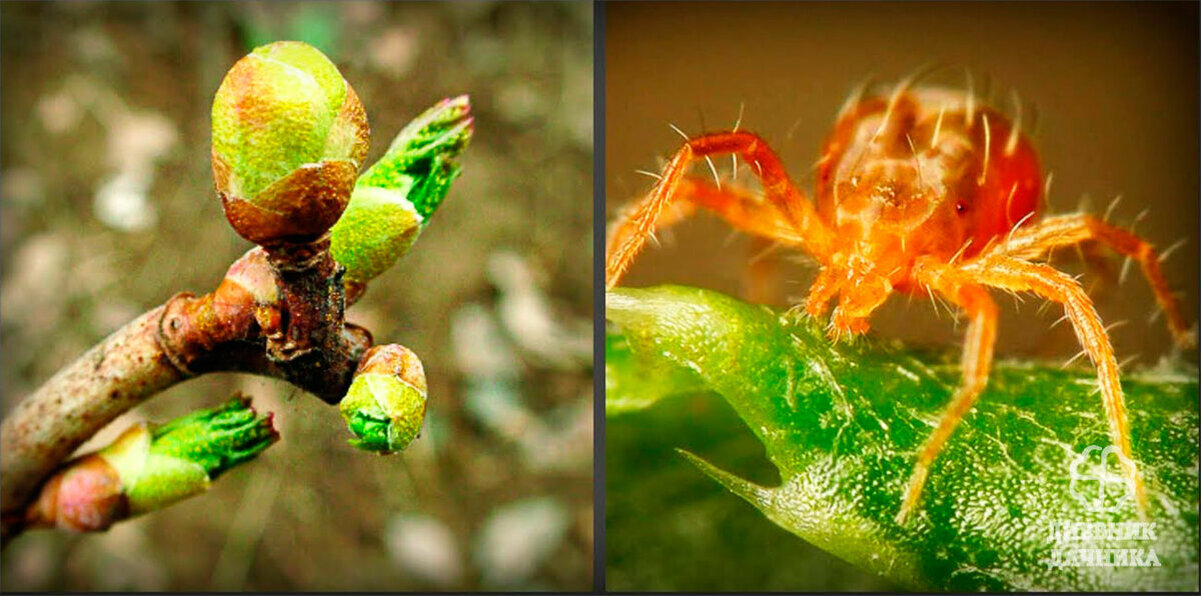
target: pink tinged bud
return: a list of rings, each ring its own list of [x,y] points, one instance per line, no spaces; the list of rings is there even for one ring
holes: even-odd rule
[[[27,510],[26,523],[32,527],[53,527],[80,532],[102,531],[129,515],[129,502],[123,492],[119,474],[103,457],[92,454],[77,460],[59,472],[47,482],[34,505]]]
[[[365,353],[355,374],[380,374],[394,377],[415,388],[423,394],[427,391],[426,381],[421,361],[411,349],[397,344],[388,344],[372,347]]]
[[[253,248],[233,263],[227,271],[223,283],[229,283],[234,285],[251,296],[255,303],[259,305],[274,304],[278,299],[278,289],[275,272],[268,260],[266,252],[260,248]]]

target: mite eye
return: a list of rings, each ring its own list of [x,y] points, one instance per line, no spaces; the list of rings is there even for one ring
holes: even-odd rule
[[[963,201],[958,201],[955,206],[956,212],[962,215],[967,211],[967,204]]]

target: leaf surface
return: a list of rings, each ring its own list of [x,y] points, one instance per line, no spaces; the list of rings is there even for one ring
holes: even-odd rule
[[[607,341],[607,392],[617,398],[608,416],[637,411],[673,395],[707,388],[725,399],[759,440],[781,477],[774,488],[752,483],[685,453],[701,470],[750,503],[778,525],[850,563],[911,589],[956,590],[1195,591],[1197,587],[1198,396],[1196,372],[1143,372],[1123,379],[1132,431],[1133,449],[1147,483],[1152,529],[1142,525],[1122,482],[1115,455],[1102,460],[1109,437],[1093,371],[999,361],[987,388],[934,464],[918,512],[903,526],[893,522],[915,457],[958,382],[960,371],[954,354],[916,352],[897,345],[865,341],[830,343],[820,325],[700,289],[666,286],[652,289],[617,289],[607,295],[607,318],[618,327]],[[1098,528],[1118,533],[1083,539],[1072,532]]]

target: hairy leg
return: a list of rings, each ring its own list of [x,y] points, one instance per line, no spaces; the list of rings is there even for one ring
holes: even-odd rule
[[[1192,332],[1160,269],[1160,257],[1152,245],[1128,230],[1108,223],[1094,216],[1083,214],[1071,214],[1048,218],[1034,225],[1015,231],[1007,241],[996,246],[990,253],[1027,260],[1040,258],[1053,248],[1076,244],[1092,240],[1102,243],[1119,253],[1137,260],[1155,295],[1157,301],[1165,313],[1170,330],[1178,345],[1186,347],[1196,345],[1196,335]]]
[[[685,176],[680,181],[678,188],[678,197],[712,212],[721,217],[734,228],[757,237],[796,246],[803,245],[804,238],[783,211],[760,195],[730,184],[719,187],[703,177]],[[662,227],[662,216],[658,227]]]
[[[717,186],[703,177],[686,176],[680,182],[678,195],[690,204],[701,206],[719,215],[734,227],[751,235],[749,256],[744,284],[744,292],[750,302],[759,304],[776,305],[782,302],[780,290],[780,258],[777,250],[781,244],[796,246],[802,244],[802,239],[780,210],[760,196],[734,185]],[[658,229],[675,222],[664,217],[666,213],[659,218]]]
[[[666,207],[683,196],[678,191],[687,169],[696,158],[725,153],[735,153],[751,166],[750,171],[758,177],[766,202],[780,212],[774,220],[782,220],[805,249],[819,257],[829,253],[831,234],[818,217],[812,205],[791,181],[778,157],[765,141],[753,133],[736,131],[706,134],[688,140],[668,163],[660,180],[650,194],[625,212],[614,228],[614,238],[620,238],[619,242],[610,242],[606,263],[606,289],[615,286],[647,240],[658,228],[660,216]],[[773,229],[781,228],[773,221]]]
[[[638,228],[630,223],[637,211],[643,204],[642,200],[625,206],[608,227],[608,241],[606,247],[606,252],[611,255],[620,246],[627,242],[630,236],[638,233]],[[658,215],[654,231],[649,234],[654,235],[655,231],[665,229],[689,217],[695,213],[697,204],[691,200],[691,194],[682,189],[677,191],[677,196],[673,197],[670,203],[664,206]]]
[[[810,316],[816,318],[825,314],[829,307],[829,302],[838,291],[845,277],[843,270],[824,265],[819,271],[810,288],[804,304],[805,311]]]
[[[762,198],[745,190],[730,186],[719,188],[710,182],[696,177],[686,176],[681,179],[668,203],[661,210],[650,235],[677,223],[695,213],[698,207],[708,209],[723,219],[734,228],[758,238],[795,245],[800,243],[800,238],[782,213],[772,204],[764,202]],[[647,199],[625,208],[610,226],[607,251],[610,256],[641,232],[634,220]]]
[[[952,268],[944,266],[929,270],[918,270],[929,274],[918,276],[918,281],[931,287],[962,308],[970,320],[965,339],[962,357],[963,380],[944,411],[935,429],[927,438],[918,456],[904,493],[901,507],[896,517],[897,524],[903,524],[919,502],[930,467],[962,419],[972,407],[976,399],[987,384],[993,358],[997,324],[997,307],[985,289],[975,283],[957,280]]]
[[[1044,264],[1032,263],[1009,257],[993,255],[974,260],[964,265],[956,275],[983,285],[1017,291],[1028,291],[1063,305],[1081,343],[1097,370],[1101,394],[1112,440],[1122,456],[1121,463],[1132,488],[1140,515],[1145,516],[1148,509],[1144,485],[1131,451],[1130,430],[1122,391],[1119,380],[1119,368],[1107,333],[1091,301],[1080,285],[1071,277]]]

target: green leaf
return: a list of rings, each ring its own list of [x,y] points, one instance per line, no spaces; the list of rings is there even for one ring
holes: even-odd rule
[[[211,479],[215,479],[229,469],[253,459],[279,439],[279,432],[274,428],[273,414],[261,415],[253,409],[250,398],[242,394],[235,394],[221,406],[210,409],[201,409],[152,429],[151,454],[188,461],[200,466]]]
[[[726,402],[714,394],[702,392],[689,395],[674,395],[652,407],[627,415],[609,415],[605,425],[605,586],[615,592],[680,592],[699,593],[896,591],[897,585],[874,574],[862,571],[765,521],[759,511],[724,491],[679,454],[678,449],[687,449],[761,484],[778,484],[778,473],[763,455],[763,448]]]
[[[605,402],[606,416],[641,410],[650,407],[663,398],[679,394],[694,393],[704,388],[704,381],[690,370],[656,359],[639,359],[632,351],[625,337],[609,333],[606,338],[606,397]]]
[[[608,293],[607,316],[625,335],[609,337],[608,391],[626,402],[635,395],[647,404],[695,387],[696,379],[725,399],[758,439],[781,476],[778,487],[755,484],[686,453],[700,469],[755,506],[778,525],[842,559],[908,588],[943,590],[1195,591],[1197,586],[1197,425],[1197,371],[1144,373],[1123,378],[1136,456],[1147,484],[1153,530],[1133,524],[1140,521],[1121,484],[1106,486],[1110,498],[1095,507],[1102,472],[1121,478],[1115,461],[1105,468],[1099,449],[1110,443],[1093,371],[999,362],[988,387],[935,462],[917,513],[903,526],[893,521],[915,456],[959,380],[955,353],[923,353],[865,340],[832,344],[821,325],[696,288],[663,287],[645,290],[621,289]],[[1048,563],[1082,554],[1101,548],[1108,562],[1158,562],[1158,566],[1057,566]],[[1064,523],[1069,531],[1092,528],[1145,533],[1083,540],[1063,539]],[[639,390],[635,367],[657,372],[648,390]],[[673,366],[683,382],[678,392],[662,381]],[[1073,485],[1073,463],[1079,476]]]

